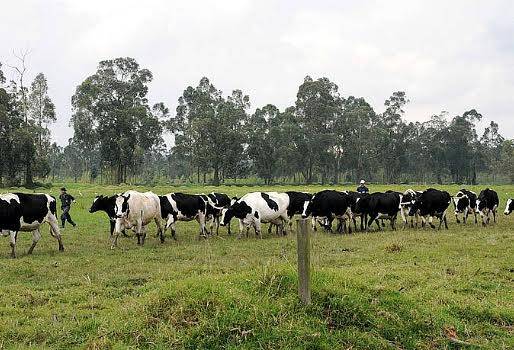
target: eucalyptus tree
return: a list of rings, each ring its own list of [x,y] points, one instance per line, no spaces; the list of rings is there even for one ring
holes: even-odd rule
[[[249,97],[238,90],[234,90],[226,100],[221,93],[205,76],[196,88],[190,86],[186,88],[179,99],[176,116],[170,120],[168,126],[175,136],[174,153],[189,161],[191,169],[196,168],[198,181],[202,172],[213,171],[213,184],[219,185],[222,172],[233,170],[244,153],[243,147],[245,143],[244,134],[242,129],[247,119],[247,111],[250,106]]]
[[[332,156],[330,150],[335,143],[335,133],[334,126],[341,111],[342,100],[339,94],[338,86],[332,82],[327,78],[320,78],[314,81],[310,76],[306,76],[299,88],[295,105],[295,109],[302,132],[303,139],[299,147],[303,155],[303,159],[304,165],[302,170],[306,183],[314,182],[315,172],[319,171],[322,182],[326,182]]]
[[[134,153],[139,146],[144,152],[162,143],[162,127],[161,122],[149,105],[147,96],[148,92],[148,85],[152,80],[152,74],[148,69],[140,68],[139,64],[132,57],[101,61],[95,73],[84,80],[77,88],[72,98],[73,115],[71,123],[75,131],[74,143],[89,153],[98,146],[101,162],[110,166],[116,175],[115,179],[116,183],[126,182],[128,175],[133,174],[136,167]]]

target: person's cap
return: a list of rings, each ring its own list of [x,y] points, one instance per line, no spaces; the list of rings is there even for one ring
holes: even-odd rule
[[[62,186],[61,191],[67,191],[65,187],[63,187]]]
[[[360,183],[361,184],[365,184],[365,180],[361,180]]]

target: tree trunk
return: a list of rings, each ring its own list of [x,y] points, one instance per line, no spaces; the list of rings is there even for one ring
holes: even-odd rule
[[[219,164],[217,163],[215,163],[214,168],[214,177],[213,182],[214,186],[219,186],[220,183],[219,178]]]
[[[32,165],[30,161],[30,160],[27,159],[26,163],[25,182],[25,186],[31,188],[29,187],[33,187],[34,183],[33,182]]]

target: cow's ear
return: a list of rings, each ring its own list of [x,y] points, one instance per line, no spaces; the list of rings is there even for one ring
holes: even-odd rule
[[[130,194],[128,194],[127,197],[125,197],[127,201],[129,200],[130,196]]]

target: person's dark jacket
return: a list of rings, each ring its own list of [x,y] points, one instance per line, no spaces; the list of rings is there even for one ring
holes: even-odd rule
[[[360,185],[361,186],[357,187],[357,190],[355,190],[359,193],[363,194],[365,193],[369,193],[369,189],[364,185]]]
[[[59,197],[61,201],[61,206],[62,208],[66,207],[70,207],[72,202],[76,199],[71,195],[67,193],[63,193],[65,194],[61,194]]]

